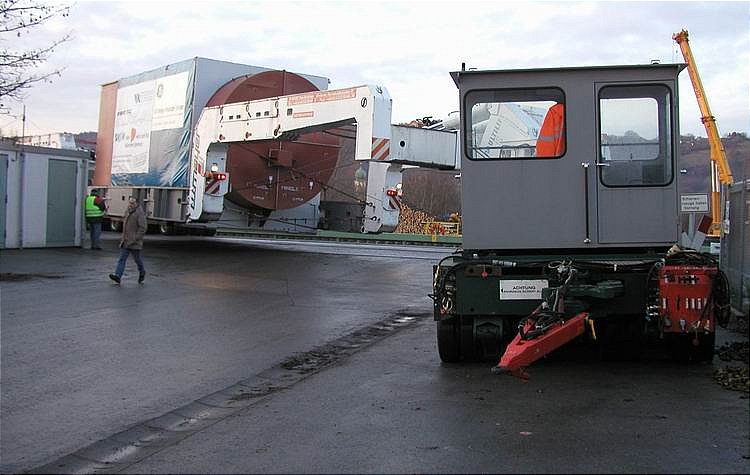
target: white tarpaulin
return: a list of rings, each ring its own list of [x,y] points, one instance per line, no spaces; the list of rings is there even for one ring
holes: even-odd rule
[[[189,79],[188,71],[174,75],[145,81],[119,89],[117,95],[112,165],[112,174],[149,173],[149,152],[152,132],[180,128],[184,125],[186,95]]]
[[[156,80],[155,85],[155,95],[152,119],[152,131],[175,129],[183,127],[184,123],[184,115],[186,104],[186,95],[189,79],[189,72],[185,72],[175,75],[163,77]]]
[[[123,88],[118,90],[117,97],[112,164],[112,173],[148,173],[148,160],[155,81],[148,81]]]

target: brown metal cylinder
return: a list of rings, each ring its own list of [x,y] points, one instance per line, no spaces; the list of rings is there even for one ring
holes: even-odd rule
[[[302,134],[292,142],[271,140],[228,145],[227,168],[231,186],[226,198],[238,205],[248,208],[261,208],[267,210],[287,209],[302,205],[316,196],[329,181],[337,163],[340,146],[338,137],[321,132]],[[284,71],[269,71],[234,79],[217,90],[206,105],[215,106],[231,103],[313,91],[318,90],[312,83],[298,75]]]

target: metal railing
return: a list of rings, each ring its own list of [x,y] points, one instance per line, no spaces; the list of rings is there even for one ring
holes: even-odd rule
[[[429,235],[456,236],[461,236],[461,226],[459,222],[445,221],[429,221],[431,222],[424,221],[422,224],[424,234]]]

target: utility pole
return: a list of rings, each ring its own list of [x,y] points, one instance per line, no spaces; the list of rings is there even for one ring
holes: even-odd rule
[[[25,104],[23,104],[22,113],[22,132],[21,141],[22,145],[24,143],[25,135],[26,113],[25,115]]]
[[[25,173],[26,157],[24,148],[25,126],[26,121],[25,104],[23,104],[22,113],[22,137],[19,146],[18,158],[20,161],[20,178],[19,182],[20,190],[20,202],[24,204],[25,192]],[[24,244],[24,214],[22,211],[19,215],[19,221],[18,238],[19,248],[23,250]]]

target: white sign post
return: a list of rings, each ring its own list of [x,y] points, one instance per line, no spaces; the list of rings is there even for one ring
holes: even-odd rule
[[[684,194],[680,196],[680,204],[681,212],[700,213],[707,213],[709,209],[709,205],[708,194]]]
[[[683,213],[690,213],[689,218],[688,229],[689,235],[683,237],[682,242],[684,246],[696,248],[700,246],[705,236],[703,233],[702,237],[700,232],[696,233],[695,226],[696,213],[707,213],[709,210],[709,199],[708,194],[684,194],[680,196],[680,211]]]

